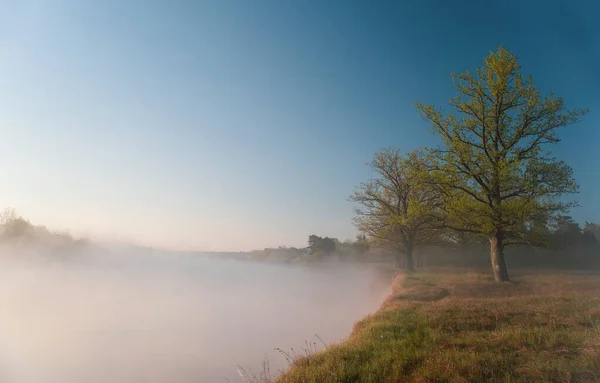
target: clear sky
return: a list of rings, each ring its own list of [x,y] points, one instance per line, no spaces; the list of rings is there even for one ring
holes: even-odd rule
[[[353,210],[347,199],[354,186],[370,176],[365,164],[380,147],[397,146],[409,150],[436,142],[412,105],[417,101],[442,105],[454,94],[449,73],[474,69],[500,43],[520,56],[523,68],[542,89],[563,96],[568,106],[592,109],[582,123],[562,131],[563,143],[555,153],[573,166],[582,191],[577,197],[582,206],[571,213],[578,221],[600,220],[600,30],[598,1],[362,1],[222,0],[176,1],[82,1],[0,1],[0,102],[1,162],[0,205],[11,206],[33,222],[80,235],[117,237],[153,246],[203,250],[239,250],[281,245],[304,246],[310,233],[351,239],[356,234],[351,222]]]

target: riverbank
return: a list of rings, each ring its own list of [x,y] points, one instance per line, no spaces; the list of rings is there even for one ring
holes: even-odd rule
[[[391,295],[376,313],[358,322],[347,340],[318,353],[296,359],[286,373],[274,381],[279,383],[320,382],[459,382],[537,382],[600,382],[600,277],[599,273],[544,271],[515,271],[512,283],[496,284],[486,271],[453,268],[427,270],[408,276],[399,276],[394,282]]]

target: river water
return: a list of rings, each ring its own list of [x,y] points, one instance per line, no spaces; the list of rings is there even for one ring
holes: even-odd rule
[[[237,368],[240,364],[258,373],[263,359],[268,358],[273,374],[288,365],[285,359],[275,348],[298,352],[304,349],[306,341],[322,346],[315,333],[326,343],[338,341],[348,335],[357,320],[376,310],[388,292],[389,284],[373,268],[363,265],[342,265],[323,267],[289,266],[210,258],[198,255],[157,254],[81,255],[54,259],[37,251],[24,255],[15,250],[0,257],[0,381],[6,383],[110,383],[153,382],[189,383],[241,381]]]

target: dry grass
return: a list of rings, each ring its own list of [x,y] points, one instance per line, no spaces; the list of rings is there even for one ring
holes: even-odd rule
[[[486,273],[476,270],[436,269],[397,279],[391,296],[377,313],[357,323],[351,336],[346,342],[330,347],[322,352],[295,359],[290,369],[276,381],[281,383],[296,382],[600,382],[600,275],[580,272],[561,273],[541,271],[514,273],[512,283],[496,284]]]

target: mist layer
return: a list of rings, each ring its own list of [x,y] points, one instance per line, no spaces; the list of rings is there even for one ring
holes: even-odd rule
[[[326,342],[337,341],[348,335],[354,322],[378,307],[389,288],[370,267],[347,265],[323,268],[275,265],[205,258],[201,256],[162,254],[77,255],[66,258],[50,259],[40,251],[5,250],[0,259],[0,380],[7,383],[196,382],[238,381],[237,366],[242,365],[258,371],[264,358],[268,358],[273,372],[287,366],[285,359],[275,348],[300,350],[307,342],[314,342],[316,333]]]

